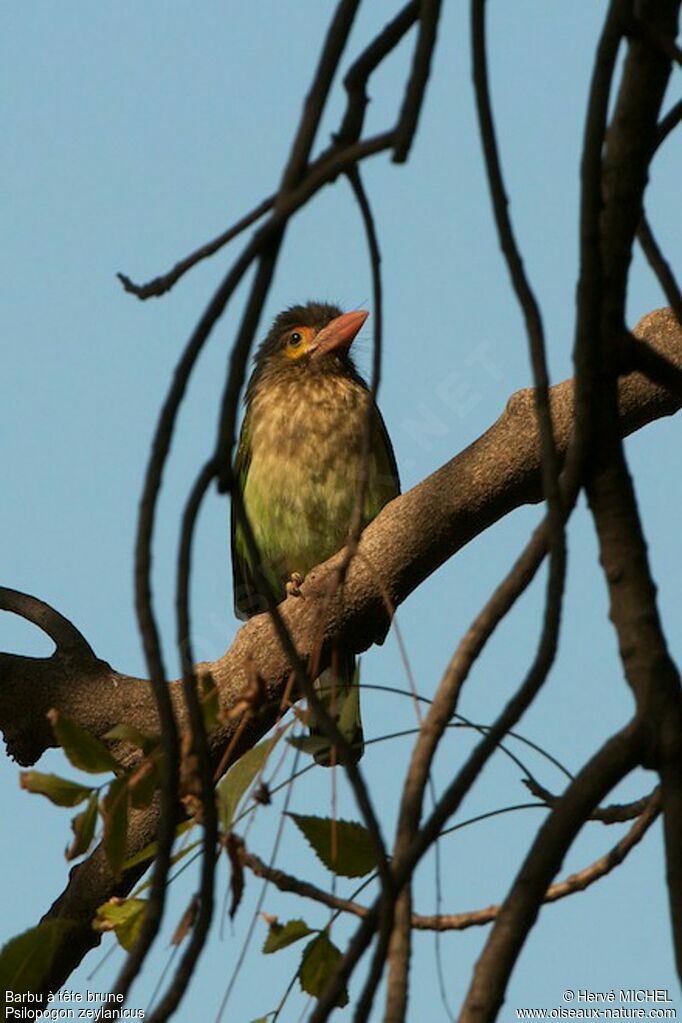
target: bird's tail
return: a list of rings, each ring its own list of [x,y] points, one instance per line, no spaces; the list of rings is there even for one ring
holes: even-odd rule
[[[327,767],[348,762],[358,763],[364,752],[364,739],[360,708],[360,695],[356,673],[356,659],[354,654],[341,651],[334,654],[332,666],[324,671],[315,681],[316,694],[322,702],[351,749],[351,758],[346,757],[341,749],[331,743],[321,725],[316,722],[314,712],[310,715],[309,734],[319,740],[320,744],[314,753],[314,758],[317,763]]]

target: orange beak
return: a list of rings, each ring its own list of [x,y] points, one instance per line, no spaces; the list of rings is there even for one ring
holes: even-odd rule
[[[334,351],[347,350],[368,318],[369,314],[366,310],[358,310],[340,315],[331,321],[318,333],[313,342],[312,357],[316,358]]]

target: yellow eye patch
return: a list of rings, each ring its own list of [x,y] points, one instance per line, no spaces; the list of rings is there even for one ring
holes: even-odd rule
[[[286,333],[284,341],[284,354],[291,359],[296,359],[305,354],[314,335],[313,328],[306,326],[294,327]]]

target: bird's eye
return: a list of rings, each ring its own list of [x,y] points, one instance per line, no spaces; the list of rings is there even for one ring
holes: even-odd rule
[[[290,330],[284,337],[284,355],[293,360],[297,360],[305,355],[308,349],[308,344],[313,332],[309,327],[303,326]]]

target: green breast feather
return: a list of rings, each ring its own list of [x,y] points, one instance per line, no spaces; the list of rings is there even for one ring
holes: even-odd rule
[[[241,528],[232,514],[232,553],[235,613],[245,619],[268,608],[263,592],[267,587],[277,602],[285,597],[285,583],[295,571],[302,575],[340,549],[345,543],[359,485],[364,410],[369,393],[355,380],[331,401],[322,393],[317,402],[308,390],[305,402],[286,394],[273,393],[251,405],[243,422],[235,467],[246,510],[261,557],[259,570],[253,563]],[[363,517],[363,529],[399,491],[399,478],[392,446],[379,410],[373,406],[368,485]]]

